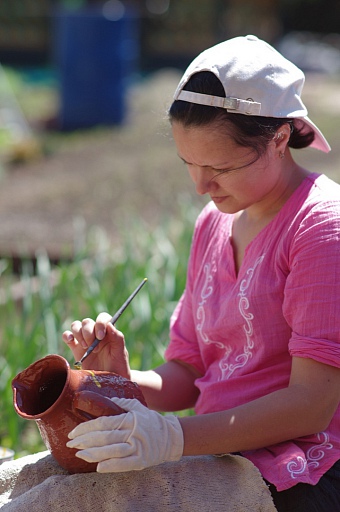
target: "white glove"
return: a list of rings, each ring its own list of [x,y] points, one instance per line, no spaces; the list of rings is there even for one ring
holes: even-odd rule
[[[67,435],[72,440],[67,443],[68,448],[80,449],[75,455],[88,462],[98,462],[97,471],[102,473],[138,470],[167,461],[176,461],[180,459],[183,453],[184,441],[182,428],[177,417],[172,415],[164,416],[147,408],[136,399],[114,398],[112,401],[128,412],[114,416],[103,416],[80,424]]]

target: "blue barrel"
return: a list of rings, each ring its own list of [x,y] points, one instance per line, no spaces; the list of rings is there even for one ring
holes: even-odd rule
[[[55,13],[53,26],[54,32],[54,58],[59,81],[60,108],[58,116],[58,125],[61,130],[72,130],[92,127],[96,125],[106,125],[119,124],[123,122],[126,114],[126,92],[132,76],[136,73],[139,53],[138,28],[138,20],[134,13],[122,11],[118,17],[107,8],[92,6],[75,11],[60,10]],[[108,8],[111,2],[107,2]]]

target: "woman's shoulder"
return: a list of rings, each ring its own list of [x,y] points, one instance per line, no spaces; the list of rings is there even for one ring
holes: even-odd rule
[[[310,201],[320,205],[325,204],[334,203],[340,205],[340,184],[323,174],[318,174],[314,173],[309,175],[307,179],[310,188],[308,196]]]
[[[326,213],[330,219],[340,219],[340,185],[325,175],[313,173],[308,175],[287,203],[287,207],[291,215],[300,223],[305,219],[312,217],[316,218],[319,214],[324,218]],[[287,208],[284,213],[287,214]]]
[[[319,240],[333,242],[337,239],[337,234],[340,229],[340,185],[324,175],[311,174],[305,180],[294,200],[294,204],[288,205],[289,215],[286,210],[287,223],[289,223],[289,227],[286,234],[296,241],[308,240],[308,244]]]

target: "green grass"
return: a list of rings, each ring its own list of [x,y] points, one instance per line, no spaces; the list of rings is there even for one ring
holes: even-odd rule
[[[95,317],[101,311],[115,312],[145,276],[148,282],[119,319],[116,326],[125,333],[132,368],[147,369],[161,363],[168,340],[169,317],[185,285],[186,267],[196,210],[182,207],[181,220],[163,220],[158,228],[152,231],[141,221],[122,228],[120,247],[112,247],[104,233],[97,229],[90,230],[85,245],[79,248],[74,262],[67,264],[62,264],[52,268],[45,253],[39,253],[36,274],[39,280],[38,292],[33,290],[32,283],[33,270],[28,263],[23,268],[19,281],[24,290],[23,299],[18,301],[11,296],[11,269],[6,261],[2,261],[2,283],[6,290],[7,300],[0,307],[1,346],[0,351],[0,389],[2,400],[0,412],[0,444],[14,449],[18,456],[44,449],[40,436],[34,422],[24,420],[16,414],[13,405],[11,382],[15,375],[38,359],[50,353],[58,353],[73,363],[72,354],[61,340],[61,335],[73,320],[88,317]]]

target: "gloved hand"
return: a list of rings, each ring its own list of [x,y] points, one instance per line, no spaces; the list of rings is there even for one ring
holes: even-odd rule
[[[147,408],[136,399],[114,398],[110,399],[127,412],[116,416],[103,416],[80,424],[67,435],[71,440],[66,445],[71,448],[79,449],[76,456],[88,462],[98,462],[97,471],[102,473],[109,472],[120,472],[134,470],[138,470],[167,461],[176,461],[180,459],[183,453],[184,442],[182,429],[178,417],[171,415],[164,416]]]

